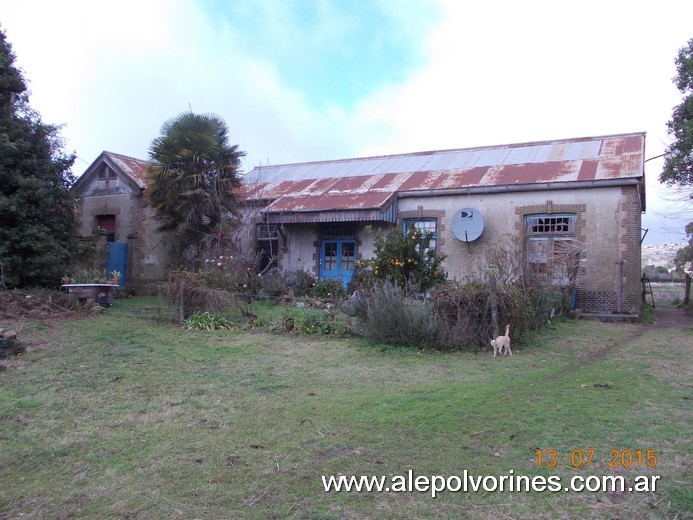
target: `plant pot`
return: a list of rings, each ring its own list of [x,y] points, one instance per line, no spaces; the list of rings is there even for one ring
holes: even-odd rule
[[[119,279],[115,278],[114,278],[112,279],[111,280],[111,284],[114,285],[118,285]]]

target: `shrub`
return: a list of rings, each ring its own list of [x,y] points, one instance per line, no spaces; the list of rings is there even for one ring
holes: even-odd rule
[[[292,290],[295,297],[301,297],[312,296],[316,285],[316,278],[311,274],[301,269],[299,269],[290,274],[287,278],[287,283],[290,289]]]
[[[343,323],[337,321],[335,315],[331,313],[324,313],[320,314],[307,314],[299,319],[295,320],[295,328],[299,333],[308,334],[346,336],[350,333],[348,327]]]
[[[363,293],[357,297],[362,301],[352,303],[351,309],[356,315],[366,313],[366,317],[362,324],[364,335],[372,340],[389,344],[422,348],[435,348],[438,335],[438,321],[430,303],[424,300],[419,300],[407,295],[406,291],[396,283],[386,281],[376,285],[372,291]]]
[[[411,289],[407,290],[394,283],[385,281],[379,283],[371,289],[361,290],[344,304],[343,309],[350,316],[356,318],[361,325],[361,333],[372,340],[384,343],[442,350],[470,350],[477,351],[488,347],[495,333],[491,321],[491,295],[487,285],[480,282],[461,284],[450,282],[441,285],[426,299],[414,298]],[[556,304],[556,293],[537,291],[530,294],[523,293],[518,287],[508,287],[496,294],[497,316],[500,333],[506,324],[511,324],[511,336],[515,339],[545,323],[550,309]]]
[[[234,302],[234,295],[226,290],[210,287],[205,273],[194,273],[186,271],[174,271],[169,276],[169,280],[159,287],[160,296],[171,304],[177,311],[181,323],[197,312],[218,312],[231,306]]]
[[[344,296],[344,289],[342,284],[339,280],[333,279],[323,279],[316,284],[314,291],[314,296],[317,298],[322,298],[336,300]]]
[[[374,241],[374,259],[359,260],[359,266],[370,267],[373,277],[377,280],[388,280],[403,288],[409,283],[416,285],[420,291],[425,291],[445,280],[446,276],[441,266],[445,256],[437,254],[435,250],[429,249],[432,234],[423,234],[416,230],[411,230],[405,236],[396,228],[386,233],[377,235]]]
[[[264,295],[271,298],[279,298],[288,294],[289,290],[289,286],[286,275],[275,270],[258,276],[258,295]]]

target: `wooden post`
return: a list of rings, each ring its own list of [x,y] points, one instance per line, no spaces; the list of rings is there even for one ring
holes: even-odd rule
[[[487,272],[489,280],[490,301],[491,313],[491,318],[493,330],[493,337],[497,338],[500,334],[498,323],[497,295],[495,265],[489,265]]]
[[[684,305],[689,305],[690,298],[691,282],[691,277],[687,272],[685,275],[685,290]]]
[[[179,281],[178,279],[179,287],[178,295],[179,305],[179,320],[181,325],[185,319],[185,281],[183,276],[179,276]]]

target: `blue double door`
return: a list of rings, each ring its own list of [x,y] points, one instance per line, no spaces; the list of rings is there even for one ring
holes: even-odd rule
[[[353,276],[356,265],[356,240],[326,240],[321,241],[320,264],[320,280],[330,279],[339,280],[346,289]]]

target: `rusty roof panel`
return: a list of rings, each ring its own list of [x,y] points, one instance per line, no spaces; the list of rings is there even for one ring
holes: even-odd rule
[[[253,179],[275,179],[275,188],[270,185],[250,196],[278,199],[269,209],[285,211],[322,211],[328,208],[339,209],[365,207],[377,207],[384,197],[403,192],[414,191],[517,185],[543,183],[635,178],[642,178],[644,169],[644,133],[637,133],[591,138],[583,138],[500,146],[425,152],[388,156],[360,158],[346,160],[259,167],[250,172],[243,181],[247,183]],[[322,200],[295,199],[292,195],[308,196]]]
[[[586,160],[581,163],[580,169],[577,180],[580,181],[590,181],[595,179],[597,170],[598,162],[594,160]]]
[[[288,196],[280,197],[268,206],[267,211],[271,213],[328,211],[354,209],[383,209],[394,194],[385,192],[365,192],[367,193],[325,195],[318,197],[308,195],[300,196]]]
[[[104,152],[104,156],[110,160],[121,172],[127,175],[138,184],[140,188],[146,188],[146,173],[149,163],[145,161],[122,155],[109,152]]]

